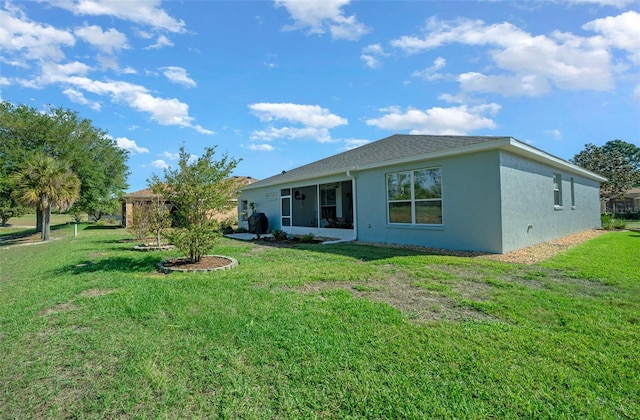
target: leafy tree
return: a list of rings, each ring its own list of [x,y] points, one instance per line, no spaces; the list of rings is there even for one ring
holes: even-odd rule
[[[10,218],[19,217],[25,214],[27,210],[24,206],[19,205],[10,195],[0,195],[0,226],[3,226],[7,224]]]
[[[606,142],[602,147],[604,153],[609,153],[615,151],[617,151],[628,159],[629,163],[633,165],[636,169],[636,170],[640,171],[640,148],[633,144],[617,139]]]
[[[215,213],[225,211],[233,206],[231,200],[237,196],[238,185],[237,180],[229,177],[239,161],[229,157],[225,153],[220,160],[214,160],[215,148],[206,148],[204,155],[192,161],[191,155],[186,152],[185,148],[181,146],[177,169],[165,168],[163,179],[154,173],[148,183],[155,193],[162,196],[174,206],[176,227],[166,235],[171,243],[193,262],[199,262],[202,256],[213,248],[220,233],[215,219],[211,216]]]
[[[13,192],[13,196],[17,201],[26,205],[35,206],[42,214],[41,236],[43,241],[50,240],[50,220],[51,208],[55,207],[64,210],[68,209],[79,196],[80,192],[80,180],[69,168],[68,163],[37,152],[31,159],[27,161],[24,167],[12,174],[12,181],[16,187]]]
[[[586,144],[585,149],[574,156],[572,162],[584,168],[607,178],[607,181],[603,182],[600,187],[601,199],[607,199],[621,197],[631,188],[640,183],[640,172],[636,169],[627,156],[623,155],[620,151],[610,147],[606,149],[603,147],[598,147],[592,144]]]
[[[81,118],[75,112],[61,108],[50,108],[44,113],[25,105],[16,106],[6,101],[0,103],[0,174],[9,175],[24,166],[35,151],[69,163],[71,170],[81,179],[81,191],[79,199],[75,203],[74,210],[85,212],[99,217],[106,212],[110,212],[117,201],[127,187],[126,178],[128,174],[126,163],[128,152],[119,148],[106,132],[93,126],[90,120]],[[38,211],[38,221],[42,216]]]
[[[7,173],[4,173],[0,167],[0,226],[6,225],[11,217],[19,217],[25,214],[27,210],[24,206],[20,205],[11,195],[12,187]]]

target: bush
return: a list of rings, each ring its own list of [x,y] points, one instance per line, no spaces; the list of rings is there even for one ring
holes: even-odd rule
[[[288,235],[285,231],[277,229],[273,229],[271,233],[275,241],[283,241],[287,239]]]
[[[601,215],[601,222],[602,228],[606,230],[621,229],[625,229],[627,224],[627,220],[616,218],[614,214],[609,213],[605,213]]]
[[[305,243],[311,243],[314,241],[315,237],[316,236],[312,233],[308,233],[299,237],[300,242]]]

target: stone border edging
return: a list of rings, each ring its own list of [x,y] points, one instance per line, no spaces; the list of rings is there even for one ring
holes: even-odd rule
[[[151,251],[157,251],[172,250],[176,247],[173,245],[162,245],[158,247],[159,246],[153,245],[137,245],[132,248],[132,249],[136,251],[140,251],[144,252]]]
[[[175,258],[164,260],[157,264],[158,270],[163,273],[168,274],[172,272],[207,272],[231,269],[239,265],[238,261],[232,257],[220,255],[205,255],[202,257],[214,257],[223,258],[229,260],[229,264],[220,267],[205,269],[182,268],[170,267],[165,267],[164,263],[177,260],[187,258],[185,257]]]

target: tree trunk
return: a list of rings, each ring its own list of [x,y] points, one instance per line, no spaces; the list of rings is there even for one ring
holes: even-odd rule
[[[36,208],[36,233],[42,233],[43,229],[43,211],[38,208]]]
[[[52,207],[48,206],[47,207],[43,212],[42,234],[41,235],[42,241],[48,241],[50,238],[50,222],[51,208]]]

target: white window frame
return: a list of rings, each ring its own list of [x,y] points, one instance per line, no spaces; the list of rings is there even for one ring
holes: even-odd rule
[[[559,173],[553,173],[553,191],[554,205],[554,209],[559,210],[563,208],[562,185],[562,175]]]
[[[443,204],[442,181],[442,168],[438,166],[436,167],[431,167],[392,172],[385,174],[385,183],[387,206],[387,223],[391,225],[433,226],[443,226]],[[415,173],[422,171],[432,171],[435,170],[439,171],[440,196],[436,198],[416,198],[415,185]],[[399,174],[409,174],[410,192],[410,198],[393,200],[389,196],[389,178]],[[440,202],[440,223],[421,223],[417,222],[416,203],[427,203],[430,202]],[[393,203],[410,203],[411,211],[411,222],[395,222],[391,221],[391,216],[390,205]]]
[[[573,211],[576,207],[575,192],[575,184],[574,177],[571,177],[570,180],[570,184],[571,204],[571,208]]]

